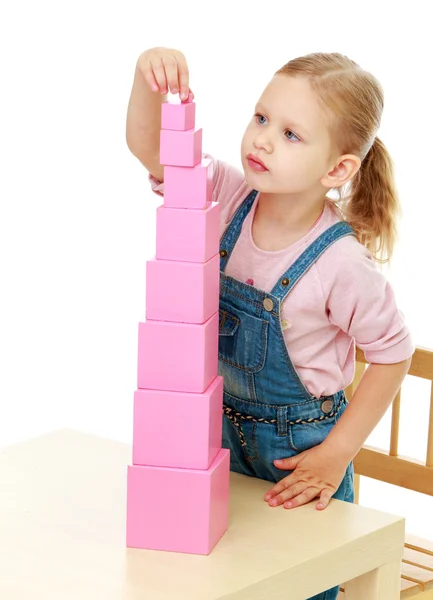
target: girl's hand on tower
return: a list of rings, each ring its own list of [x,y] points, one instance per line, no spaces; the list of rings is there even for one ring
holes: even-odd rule
[[[277,483],[267,493],[264,498],[271,506],[278,506],[284,503],[284,508],[294,508],[310,502],[316,497],[321,496],[316,506],[319,511],[327,507],[331,498],[340,486],[349,463],[345,458],[330,449],[322,444],[305,451],[293,457],[274,461],[274,465],[280,469],[294,471],[292,473]]]
[[[181,101],[187,101],[190,93],[189,82],[189,72],[187,63],[183,54],[178,50],[160,47],[156,47],[143,52],[138,59],[138,66],[142,73],[151,90],[157,93],[166,94],[170,91],[173,95],[179,93]],[[191,96],[188,100],[193,100]]]

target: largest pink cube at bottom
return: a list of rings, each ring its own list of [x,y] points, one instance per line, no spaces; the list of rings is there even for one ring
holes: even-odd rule
[[[127,496],[127,521],[126,544],[129,547],[207,555],[211,552],[228,528],[230,465],[229,450],[222,448],[208,470],[182,469],[134,465],[128,467]]]

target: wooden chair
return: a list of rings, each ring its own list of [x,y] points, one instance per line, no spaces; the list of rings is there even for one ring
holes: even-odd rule
[[[425,462],[398,455],[401,393],[401,389],[393,402],[389,450],[384,450],[364,445],[355,458],[354,462],[355,472],[355,502],[359,503],[360,475],[433,496],[433,351],[418,346],[414,354],[409,374],[410,375],[431,381],[430,410],[426,455]],[[420,600],[433,600],[433,542],[407,533],[405,537],[405,550],[401,565],[401,598],[415,597]],[[349,402],[368,364],[363,352],[357,347],[356,361],[356,371],[354,381],[346,391]],[[342,586],[339,598],[344,599],[344,590]]]

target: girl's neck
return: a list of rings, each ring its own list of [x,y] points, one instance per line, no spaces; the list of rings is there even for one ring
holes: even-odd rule
[[[269,246],[278,246],[283,248],[300,239],[312,228],[322,214],[326,201],[325,197],[308,202],[292,201],[286,197],[273,194],[259,193],[258,202],[254,217],[253,229],[255,238],[262,240],[261,244],[257,243],[258,247],[263,247],[263,241],[269,237]]]

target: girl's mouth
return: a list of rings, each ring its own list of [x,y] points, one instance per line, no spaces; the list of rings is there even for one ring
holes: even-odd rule
[[[268,169],[265,165],[260,159],[260,158],[250,153],[247,156],[248,165],[254,170],[257,172],[263,172],[268,171]]]

